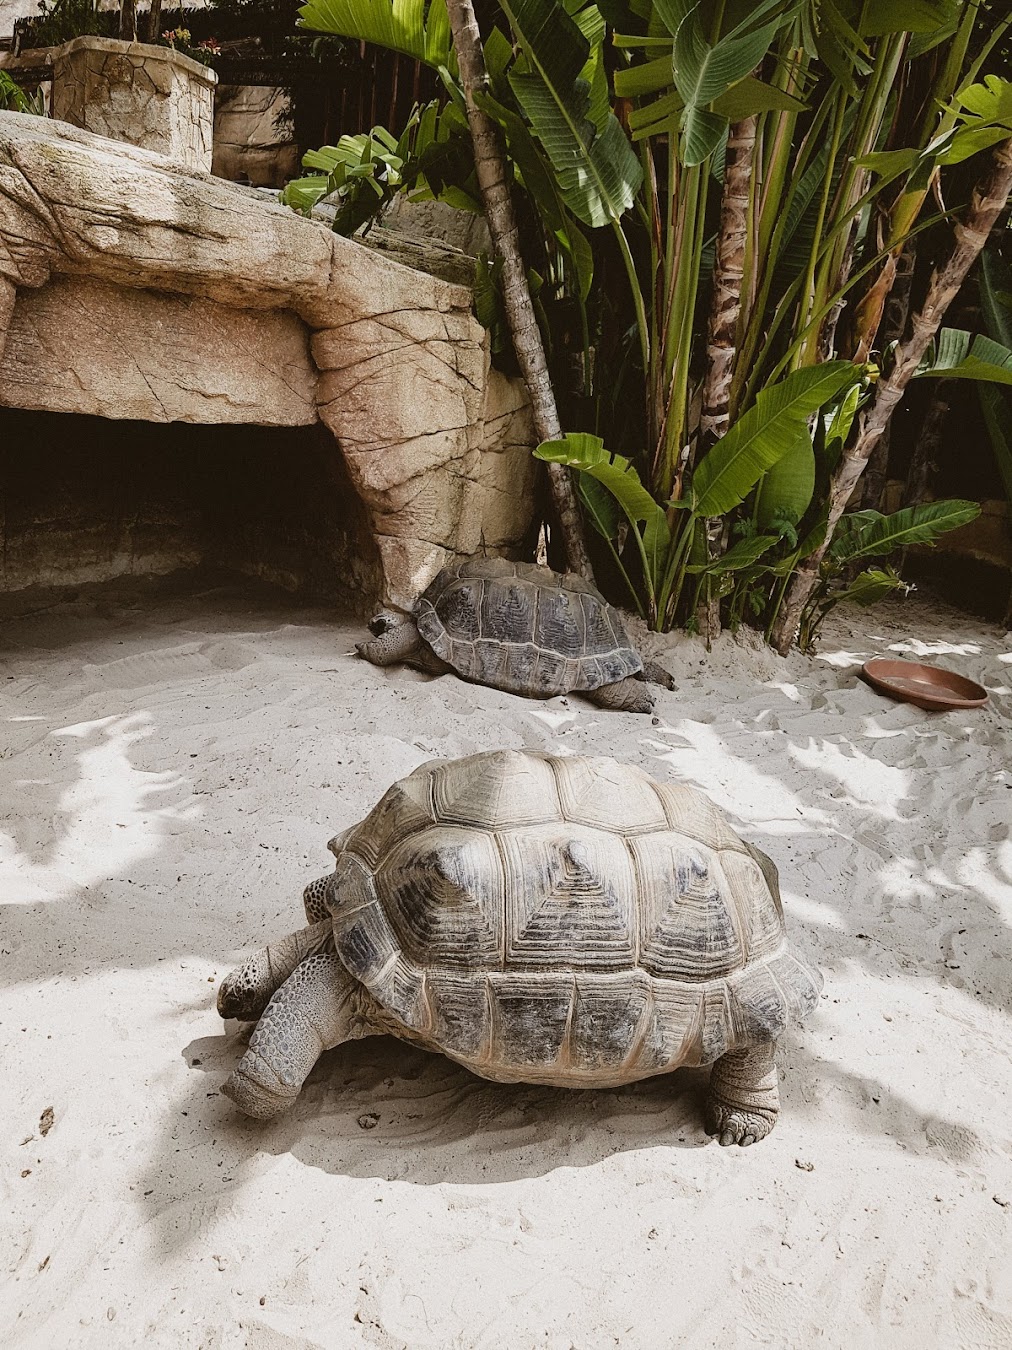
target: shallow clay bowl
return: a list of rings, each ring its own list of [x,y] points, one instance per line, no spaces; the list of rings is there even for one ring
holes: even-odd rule
[[[980,685],[951,671],[917,662],[878,657],[865,663],[862,668],[862,676],[876,688],[894,698],[909,702],[929,711],[943,711],[975,708],[986,704],[988,696],[987,691]]]

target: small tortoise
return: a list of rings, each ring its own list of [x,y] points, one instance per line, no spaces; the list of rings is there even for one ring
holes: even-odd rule
[[[735,835],[724,815],[698,790],[656,781],[637,768],[606,759],[499,751],[425,764],[391,787],[363,821],[332,841],[336,870],[307,887],[303,897],[310,926],[254,955],[219,987],[218,1009],[222,1017],[259,1021],[244,1057],[223,1089],[251,1117],[269,1118],[292,1104],[321,1052],[352,1039],[387,1032],[445,1054],[486,1079],[577,1087],[612,1087],[686,1066],[712,1065],[706,1125],[722,1144],[751,1144],[773,1129],[779,1108],[774,1044],[785,1028],[813,1011],[822,977],[788,948],[774,863]]]
[[[572,691],[581,693],[600,706],[634,712],[651,712],[654,700],[642,681],[646,679],[673,689],[672,676],[656,663],[644,663],[628,638],[620,613],[591,584],[575,574],[562,575],[537,565],[487,558],[456,563],[442,570],[417,602],[413,617],[384,610],[369,623],[375,640],[357,645],[360,655],[380,666],[403,663],[436,675],[453,671],[464,679],[525,696],[547,698]]]

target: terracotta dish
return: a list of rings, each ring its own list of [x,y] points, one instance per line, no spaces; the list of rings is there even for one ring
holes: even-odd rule
[[[940,711],[975,708],[987,703],[988,693],[983,687],[964,677],[948,670],[916,662],[878,657],[865,663],[862,668],[862,676],[877,689],[894,698],[912,703],[928,711]]]

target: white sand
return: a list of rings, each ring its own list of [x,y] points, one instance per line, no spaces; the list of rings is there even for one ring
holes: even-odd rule
[[[1012,1340],[1012,1086],[1009,933],[1012,922],[1012,637],[920,599],[833,623],[818,658],[784,661],[723,639],[710,660],[687,638],[666,652],[681,688],[660,696],[658,721],[600,711],[576,698],[539,704],[447,679],[376,670],[350,656],[356,624],[215,594],[151,607],[68,605],[0,630],[0,1000],[2,1199],[0,1342],[4,1347],[157,1346],[502,1350],[691,1347],[1010,1347]],[[372,1039],[325,1056],[291,1116],[267,1128],[243,1120],[216,1089],[242,1049],[214,1014],[216,982],[251,948],[300,924],[300,887],[327,868],[326,838],[362,815],[391,781],[426,759],[500,745],[612,754],[706,789],[779,864],[793,939],[826,972],[826,996],[811,1023],[782,1047],[783,1113],[772,1138],[751,1149],[721,1149],[701,1132],[701,1071],[595,1094],[492,1085],[392,1039]],[[886,701],[855,679],[856,663],[877,651],[923,654],[986,683],[994,697],[979,713],[932,715]],[[42,1137],[39,1117],[51,1106],[56,1121]]]

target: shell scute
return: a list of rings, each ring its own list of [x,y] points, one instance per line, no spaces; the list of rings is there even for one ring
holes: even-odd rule
[[[343,853],[327,886],[327,901],[334,920],[335,941],[342,960],[352,975],[367,985],[371,985],[384,969],[395,962],[400,951],[400,944],[377,897],[371,873],[355,855]]]
[[[759,865],[752,857],[726,849],[720,856],[720,863],[727,882],[729,898],[734,905],[744,929],[749,960],[754,962],[770,956],[782,945],[784,938],[783,922]]]
[[[724,813],[701,792],[681,784],[658,783],[656,788],[672,830],[718,850],[728,849],[745,852],[746,846],[732,828]]]
[[[716,853],[694,840],[669,832],[630,838],[629,847],[634,859],[638,878],[641,917],[640,964],[652,974],[671,979],[702,981],[719,977],[745,964],[745,953],[734,905]]]
[[[637,971],[628,975],[602,976],[577,975],[570,1035],[570,1054],[572,1067],[582,1070],[618,1069],[635,1053],[644,1034],[652,1000],[649,980]]]
[[[470,973],[439,970],[427,975],[428,994],[433,1011],[432,1037],[450,1054],[466,1060],[480,1060],[487,1054],[490,1038],[489,1011],[487,985],[484,976]]]
[[[491,998],[493,1038],[497,1071],[514,1069],[518,1071],[543,1069],[559,1062],[563,1056],[575,990],[573,975],[560,974],[556,976],[493,973],[488,976]]]
[[[636,880],[628,851],[620,837],[563,823],[503,832],[499,837],[506,879],[506,966],[515,968],[542,969],[563,965],[568,968],[631,968],[636,961]]]
[[[360,824],[344,836],[344,850],[355,854],[374,869],[395,844],[412,834],[432,824],[434,819],[430,805],[430,788],[431,765],[425,765],[392,786]]]
[[[472,824],[483,828],[512,827],[559,819],[561,812],[553,771],[544,758],[512,751],[498,751],[485,755],[443,762],[431,775],[432,816],[441,822]]]
[[[494,839],[487,832],[441,826],[418,832],[392,849],[376,872],[376,892],[405,953],[419,966],[441,965],[463,968],[499,965],[502,960],[502,920],[505,904],[505,878]]]
[[[565,819],[591,827],[626,834],[640,834],[667,829],[666,816],[653,782],[638,769],[609,760],[573,757],[554,761],[560,802]]]

